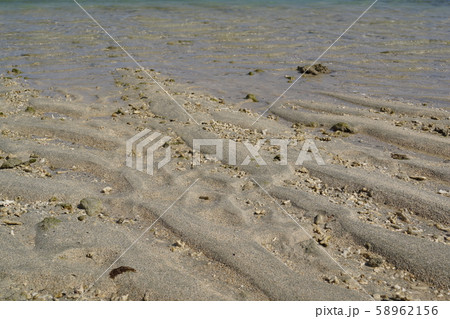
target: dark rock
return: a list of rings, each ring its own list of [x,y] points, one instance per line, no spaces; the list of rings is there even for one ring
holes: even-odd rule
[[[300,67],[300,65],[297,69],[298,71],[303,74],[303,73],[312,75],[325,74],[331,73],[330,72],[330,70],[325,66],[321,64],[316,64],[309,67],[307,66]]]
[[[391,108],[385,107],[381,107],[380,110],[380,112],[382,112],[390,114],[394,114],[394,112]]]
[[[340,123],[337,123],[331,127],[331,130],[337,132],[335,131],[339,131],[347,133],[355,133],[355,131],[349,124],[342,122],[338,122]]]
[[[405,154],[391,153],[391,158],[399,160],[409,160],[409,157],[406,155]]]
[[[449,130],[439,126],[436,126],[434,129],[434,131],[442,135],[443,136],[449,136],[450,133]]]
[[[72,211],[73,209],[72,205],[69,203],[60,203],[56,206],[58,206],[65,210]]]
[[[12,73],[17,75],[22,73],[22,71],[18,70],[20,69],[14,68],[12,70],[7,73]]]
[[[381,266],[383,263],[383,259],[380,257],[374,256],[370,256],[367,262],[366,263],[367,266],[375,268]]]
[[[246,99],[250,99],[254,102],[258,102],[258,100],[254,94],[246,94],[248,95],[244,98]]]
[[[135,274],[136,270],[134,268],[126,266],[120,266],[120,267],[113,269],[109,274],[110,278],[113,279],[117,276],[123,273],[128,272],[134,272]]]

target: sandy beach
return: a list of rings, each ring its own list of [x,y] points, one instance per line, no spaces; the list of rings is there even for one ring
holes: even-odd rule
[[[322,63],[332,69],[331,73],[304,76],[309,93],[298,96],[292,93],[260,116],[267,105],[256,107],[263,92],[242,87],[234,98],[224,98],[217,91],[155,69],[131,67],[114,67],[102,76],[110,78],[112,89],[79,86],[59,88],[55,81],[54,95],[34,86],[26,77],[27,63],[2,68],[0,81],[0,300],[450,300],[450,141],[450,114],[448,97],[436,96],[437,106],[412,98],[382,97],[380,91],[370,95],[350,90],[324,89],[319,83],[336,80],[336,67],[325,59]],[[126,152],[126,141],[146,129],[171,138],[153,154],[159,162],[170,146],[170,161],[151,175],[126,165],[126,155],[140,156],[135,144],[131,155]],[[218,139],[224,141],[223,158],[213,158],[217,150],[212,147],[201,147],[200,166],[194,163],[194,144],[195,140]],[[313,159],[295,165],[305,141],[313,141],[325,163],[321,166]],[[258,152],[267,165],[260,165],[254,157],[248,165],[243,165],[250,154],[245,142],[255,145],[258,140],[265,140]],[[279,147],[270,144],[269,139],[290,140],[286,166],[281,163]],[[270,75],[265,67],[255,65],[253,74],[241,73],[246,80]],[[237,164],[230,164],[230,140],[236,144]],[[307,63],[296,63],[289,67],[289,74],[300,76],[296,68]],[[93,102],[82,95],[84,90],[97,97]],[[117,47],[108,51],[119,52]]]

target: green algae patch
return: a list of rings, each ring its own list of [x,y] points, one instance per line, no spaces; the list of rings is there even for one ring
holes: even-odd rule
[[[38,224],[39,225],[37,226],[45,231],[51,230],[50,229],[58,226],[62,221],[54,217],[48,217],[46,218]]]
[[[245,99],[249,99],[253,101],[254,102],[259,102],[259,101],[254,94],[247,94],[247,97],[246,95]]]

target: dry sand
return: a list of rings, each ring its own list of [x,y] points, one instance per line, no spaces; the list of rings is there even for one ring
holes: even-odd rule
[[[104,96],[97,104],[85,105],[81,97],[67,92],[66,99],[48,98],[29,88],[19,79],[3,78],[0,96],[0,160],[15,167],[0,169],[0,299],[13,300],[369,300],[450,300],[449,196],[450,182],[449,112],[426,106],[322,92],[324,101],[288,101],[277,105],[252,127],[259,114],[251,110],[251,99],[232,105],[152,73],[200,124],[195,123],[139,70],[119,69],[114,73],[118,96]],[[260,153],[269,165],[232,166],[204,158],[201,166],[192,166],[192,138],[232,138],[238,142],[238,164],[247,156],[241,141],[268,138],[288,138],[299,142],[290,155],[288,166],[280,166],[274,159],[278,150],[265,143]],[[172,161],[152,176],[125,166],[125,141],[145,128],[171,136]],[[313,138],[327,165],[321,167],[311,160],[300,167],[293,164],[305,138]],[[196,183],[150,228],[148,232],[109,269],[110,265],[197,179]],[[79,207],[80,200],[90,197],[100,199],[103,208],[89,213]],[[357,133],[334,132],[329,129],[338,122],[347,122]],[[109,271],[121,266],[132,270],[109,277]],[[258,182],[267,192],[254,183],[252,179]]]

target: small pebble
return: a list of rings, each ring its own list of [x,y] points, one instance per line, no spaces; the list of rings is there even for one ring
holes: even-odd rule
[[[254,213],[254,215],[258,215],[257,216],[261,215],[265,215],[266,211],[265,213],[265,210],[255,210]]]
[[[325,216],[323,214],[319,214],[314,217],[314,224],[318,225],[326,223],[325,222]]]
[[[112,190],[112,188],[108,186],[109,187],[105,187],[104,190],[103,188],[101,192],[105,194],[110,194]]]
[[[329,240],[332,238],[330,237],[332,236],[328,235],[319,240],[319,244],[325,247],[328,247],[329,243]]]
[[[398,160],[408,160],[410,159],[407,155],[403,154],[395,153],[391,153],[391,158]]]
[[[419,229],[415,227],[410,227],[412,226],[408,227],[407,232],[408,234],[413,235],[417,235],[421,234],[422,230]]]
[[[381,266],[383,263],[383,259],[380,257],[374,256],[370,256],[367,262],[366,263],[367,266],[375,268]]]
[[[438,223],[437,224],[436,222],[435,227],[438,229],[442,231],[450,232],[450,228]]]
[[[23,225],[23,223],[19,221],[3,220],[3,223],[10,226]]]
[[[11,205],[15,204],[15,201],[11,200],[3,200],[5,201],[0,201],[0,207],[7,207]]]
[[[426,177],[422,176],[409,176],[410,178],[418,181],[423,181],[427,179]]]
[[[291,206],[291,201],[289,200],[285,200],[283,201],[282,201],[281,205],[286,206]]]
[[[170,249],[173,253],[174,252],[177,250],[185,247],[185,243],[180,240],[177,240],[176,242],[171,245]]]
[[[382,299],[381,295],[379,294],[375,294],[374,293],[373,298],[378,301]]]

